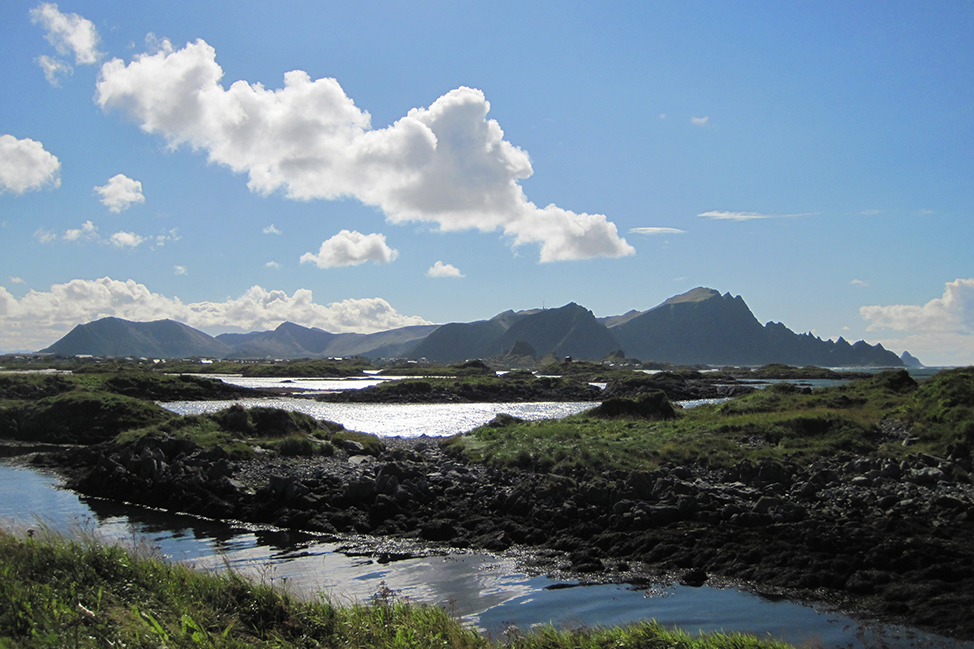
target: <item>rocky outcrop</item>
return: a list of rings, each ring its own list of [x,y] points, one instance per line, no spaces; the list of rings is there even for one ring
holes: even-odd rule
[[[413,379],[395,381],[357,390],[348,390],[315,396],[317,401],[364,403],[496,403],[553,401],[594,402],[601,399],[602,390],[598,387],[577,380],[554,377],[535,377],[529,374],[525,378],[511,373],[510,378],[500,377],[493,379],[467,381],[463,380]]]
[[[385,448],[370,455],[359,444],[347,443],[331,457],[234,461],[220,449],[206,451],[188,442],[163,438],[122,446],[106,445],[73,451],[53,461],[73,476],[69,486],[84,493],[128,500],[162,508],[320,532],[393,535],[453,546],[503,550],[515,545],[535,547],[545,570],[562,570],[596,579],[630,580],[648,575],[671,574],[692,585],[719,578],[813,598],[838,597],[869,613],[961,639],[974,639],[974,545],[974,489],[968,476],[974,465],[970,449],[954,446],[946,458],[917,454],[898,461],[849,456],[819,461],[809,466],[770,462],[743,462],[731,468],[709,469],[698,466],[665,466],[656,470],[568,476],[467,464],[445,453],[435,439],[387,440]],[[883,428],[892,441],[903,432],[889,424]]]

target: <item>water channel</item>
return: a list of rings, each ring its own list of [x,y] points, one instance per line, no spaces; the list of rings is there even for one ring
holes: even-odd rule
[[[797,644],[827,647],[956,647],[974,649],[974,643],[962,643],[908,629],[860,621],[824,608],[788,601],[773,601],[740,590],[663,584],[643,589],[622,585],[582,585],[523,573],[514,556],[459,551],[381,564],[377,556],[343,554],[346,543],[312,535],[210,520],[84,497],[62,488],[58,476],[3,460],[0,464],[0,521],[6,524],[47,527],[63,533],[92,532],[110,542],[147,544],[172,560],[214,570],[233,569],[257,579],[269,580],[305,598],[323,594],[335,601],[367,601],[380,590],[391,589],[398,597],[447,607],[466,621],[498,638],[513,624],[522,631],[547,622],[559,627],[614,625],[650,619],[689,631],[733,631],[773,637]],[[293,408],[345,424],[349,428],[386,436],[401,434],[441,436],[469,429],[490,420],[498,411],[528,418],[567,416],[593,404],[468,404],[392,406],[356,404],[321,404],[305,399],[281,398],[259,404]],[[181,413],[211,411],[229,404],[180,402],[162,405]]]

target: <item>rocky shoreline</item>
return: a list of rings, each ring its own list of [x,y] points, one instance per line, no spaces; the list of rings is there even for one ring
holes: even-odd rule
[[[698,466],[663,466],[656,470],[567,476],[467,463],[447,451],[437,438],[391,438],[378,451],[349,440],[338,442],[334,455],[288,458],[270,454],[236,462],[220,447],[204,449],[185,439],[145,437],[124,445],[110,443],[39,455],[35,462],[58,468],[68,476],[68,486],[84,494],[116,499],[182,512],[323,533],[350,533],[409,539],[426,544],[497,551],[525,548],[539,571],[568,573],[592,581],[636,582],[673,575],[690,586],[720,579],[800,598],[835,602],[854,612],[964,640],[974,640],[974,488],[966,477],[974,466],[971,450],[955,446],[945,458],[916,453],[899,462],[849,455],[820,460],[807,467],[769,461],[711,470]],[[891,440],[909,439],[909,429],[885,421],[880,432]]]

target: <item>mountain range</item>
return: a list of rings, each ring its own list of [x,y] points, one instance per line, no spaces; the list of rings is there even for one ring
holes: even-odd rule
[[[877,344],[824,340],[809,334],[796,334],[781,323],[771,322],[761,326],[741,297],[698,287],[646,311],[631,311],[619,316],[598,318],[589,310],[572,302],[560,308],[505,312],[483,321],[406,327],[370,334],[332,333],[287,322],[270,331],[212,336],[175,321],[133,322],[111,317],[80,325],[42,352],[57,355],[127,356],[156,358],[281,359],[363,356],[371,358],[411,358],[443,363],[508,355],[541,357],[550,354],[597,361],[611,354],[648,361],[686,365],[761,365],[772,363],[834,367],[847,366],[900,366],[919,363],[906,352],[901,358]]]

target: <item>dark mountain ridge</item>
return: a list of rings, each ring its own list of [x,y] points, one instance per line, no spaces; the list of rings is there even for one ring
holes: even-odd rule
[[[852,366],[903,366],[906,362],[920,363],[906,353],[902,358],[878,345],[824,340],[809,334],[796,334],[779,322],[759,323],[741,297],[701,287],[670,298],[652,309],[599,319],[589,310],[572,302],[560,308],[502,312],[489,320],[470,322],[406,327],[370,334],[336,334],[287,322],[270,331],[212,336],[170,320],[139,323],[109,317],[75,327],[68,335],[41,352],[62,355],[130,356],[162,358],[201,357],[235,359],[284,359],[362,356],[373,358],[404,357],[442,363],[501,356],[515,349],[529,349],[538,357],[550,354],[597,361],[619,351],[630,358],[683,365],[759,365],[777,363],[831,367]]]
[[[75,326],[71,331],[55,343],[40,352],[64,356],[84,355],[101,356],[128,356],[158,358],[191,357],[211,357],[222,358],[231,351],[231,347],[203,332],[169,319],[149,322],[133,322],[113,317],[108,317],[87,324]]]

